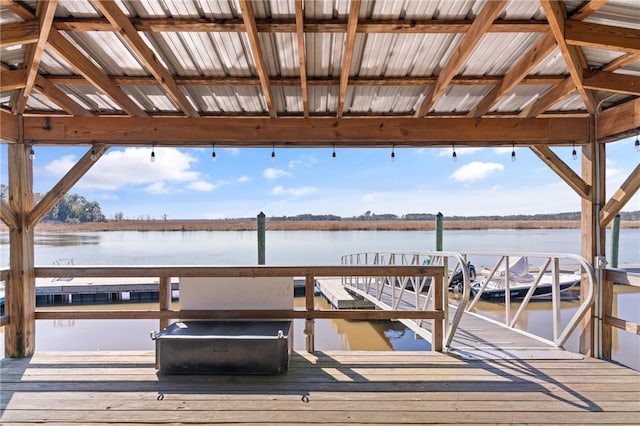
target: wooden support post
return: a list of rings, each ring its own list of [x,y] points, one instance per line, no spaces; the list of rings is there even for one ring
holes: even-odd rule
[[[17,227],[10,229],[9,233],[10,259],[10,272],[5,294],[5,313],[11,319],[5,330],[5,356],[13,358],[26,357],[32,355],[35,349],[35,281],[34,258],[34,235],[33,228],[29,226],[28,217],[33,205],[33,181],[32,162],[30,156],[31,147],[22,143],[8,145],[9,197],[9,207],[16,214]]]
[[[257,216],[257,230],[258,252],[258,265],[264,265],[266,257],[265,254],[266,227],[265,222],[265,214],[261,211]]]
[[[614,294],[614,282],[608,279],[604,279],[602,285],[602,314],[603,320],[607,318],[613,316]],[[613,336],[613,327],[605,321],[603,321],[602,330],[602,350],[601,354],[603,359],[611,359],[612,354]]]
[[[159,280],[159,307],[160,311],[170,311],[172,308],[172,297],[171,276],[161,276]],[[159,320],[159,326],[160,330],[166,328],[169,324],[169,319],[165,318]]]
[[[438,251],[442,251],[443,249],[443,217],[442,213],[439,212],[436,217],[436,246],[435,250]]]
[[[604,229],[600,227],[599,210],[604,205],[605,195],[605,145],[594,140],[582,147],[582,176],[585,183],[593,188],[588,197],[582,199],[581,216],[581,233],[582,237],[581,248],[581,255],[597,269],[597,265],[593,264],[597,256],[603,256],[605,244],[605,234]],[[581,324],[580,341],[579,351],[585,355],[594,356],[600,351],[595,348],[596,321],[601,319],[601,314],[597,308],[603,304],[599,278],[596,284],[596,306],[591,309],[591,313],[586,315]],[[586,286],[581,286],[581,301],[586,297],[585,290]],[[603,274],[598,273],[598,278]],[[583,282],[587,278],[583,277]]]
[[[619,244],[620,222],[621,218],[619,213],[614,218],[612,225],[611,238],[611,260],[610,264],[612,268],[618,268],[619,250]]]
[[[439,280],[433,277],[434,295],[434,311],[442,311],[444,306],[444,287],[447,286],[446,277],[442,276]],[[432,339],[432,350],[439,352],[442,352],[443,348],[444,324],[444,318],[440,319],[434,319]]]
[[[310,312],[314,311],[315,307],[314,298],[315,277],[312,275],[306,275],[305,280],[305,306],[307,311]],[[312,317],[305,320],[305,330],[304,330],[306,345],[306,351],[312,354],[315,350],[315,321]]]

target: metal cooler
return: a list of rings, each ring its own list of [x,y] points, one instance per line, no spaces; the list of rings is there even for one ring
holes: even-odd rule
[[[161,374],[279,374],[287,371],[292,347],[292,321],[183,321],[174,323],[158,333],[152,333],[156,348],[156,367]]]

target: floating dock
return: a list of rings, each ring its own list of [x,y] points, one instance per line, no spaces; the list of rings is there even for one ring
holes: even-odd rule
[[[334,308],[339,309],[375,309],[375,304],[361,297],[350,292],[343,286],[341,278],[320,278],[316,280],[316,285],[321,293]]]

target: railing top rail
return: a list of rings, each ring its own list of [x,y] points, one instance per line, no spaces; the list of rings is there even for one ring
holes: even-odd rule
[[[273,266],[262,265],[214,266],[154,265],[100,266],[84,265],[77,265],[73,266],[35,266],[35,277],[150,277],[167,276],[198,277],[250,277],[317,276],[385,276],[389,275],[402,276],[424,276],[441,277],[445,274],[442,266],[416,265],[348,265],[326,266]]]

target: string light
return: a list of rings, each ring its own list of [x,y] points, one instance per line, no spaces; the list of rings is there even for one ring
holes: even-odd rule
[[[335,162],[337,155],[336,156],[335,146],[335,142],[333,145],[332,156],[332,160],[334,160]]]
[[[575,144],[573,144],[572,156],[573,160],[577,160],[577,152],[575,146]]]
[[[30,160],[34,160],[35,158],[35,152],[33,148],[33,145],[30,146],[29,158]]]
[[[214,161],[215,163],[216,159],[215,144],[212,144],[212,150],[211,159],[213,163]]]
[[[637,134],[634,145],[635,147],[636,152],[640,152],[640,140],[638,136]]]
[[[452,147],[453,151],[452,153],[452,157],[454,162],[457,162],[457,154],[455,148],[455,144],[453,144]]]
[[[151,162],[155,162],[156,158],[155,153],[155,145],[152,145],[151,157],[150,158]]]
[[[392,147],[391,156],[390,154],[391,160],[393,163],[395,160],[396,155],[395,154],[395,146],[393,143]]]
[[[95,147],[96,146],[92,146],[90,157],[91,161],[95,162],[97,159],[97,153]]]
[[[275,153],[275,144],[272,144],[272,150],[271,157],[272,161],[275,161],[276,154]]]
[[[514,162],[516,161],[515,144],[512,144],[512,150],[511,157],[511,161]]]

